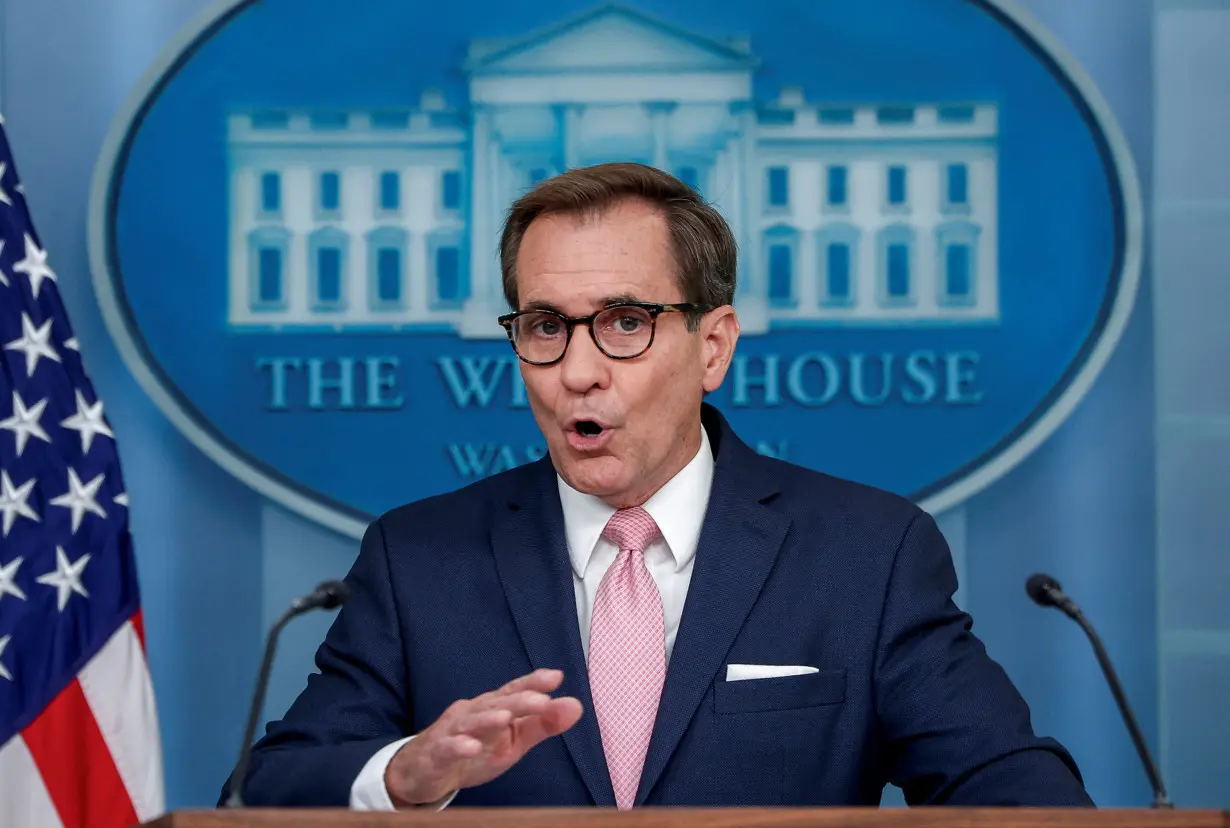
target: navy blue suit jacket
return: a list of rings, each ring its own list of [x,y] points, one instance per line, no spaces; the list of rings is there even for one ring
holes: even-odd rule
[[[740,440],[716,410],[706,404],[703,418],[717,459],[714,478],[688,593],[636,802],[651,805],[876,805],[887,782],[900,786],[911,804],[1090,805],[1076,766],[1060,744],[1034,734],[1025,702],[970,630],[971,620],[950,600],[957,585],[949,550],[931,517],[903,498],[758,455]],[[429,726],[453,701],[478,696],[536,668],[559,668],[565,675],[560,693],[580,698],[586,712],[572,729],[535,747],[509,771],[485,785],[460,791],[454,805],[615,805],[588,686],[555,473],[546,457],[449,493],[397,508],[371,524],[348,580],[353,592],[317,653],[318,670],[282,720],[272,723],[256,746],[244,794],[247,805],[344,807],[359,770],[380,747]],[[727,663],[811,665],[818,674],[726,682]]]

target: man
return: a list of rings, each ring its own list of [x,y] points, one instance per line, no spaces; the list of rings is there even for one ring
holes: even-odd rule
[[[1091,805],[1071,757],[1058,743],[1033,735],[1026,705],[971,632],[969,618],[950,601],[957,584],[948,549],[932,518],[903,498],[755,454],[703,398],[722,384],[740,331],[733,307],[737,248],[721,216],[676,179],[647,166],[614,164],[574,170],[544,182],[513,205],[500,243],[504,288],[513,313],[501,318],[520,363],[531,410],[550,451],[542,460],[387,513],[370,526],[348,580],[353,591],[316,656],[320,672],[255,748],[244,795],[248,805],[392,808],[474,805],[875,805],[889,781],[901,787],[911,804]]]

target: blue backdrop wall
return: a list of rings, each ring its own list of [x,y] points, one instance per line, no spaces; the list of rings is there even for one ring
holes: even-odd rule
[[[1038,611],[1024,597],[1022,582],[1034,570],[1054,573],[1100,627],[1151,745],[1159,752],[1174,800],[1183,805],[1230,805],[1223,779],[1230,778],[1230,606],[1221,598],[1230,570],[1215,523],[1230,486],[1225,455],[1230,439],[1230,382],[1221,368],[1228,350],[1221,318],[1225,258],[1218,244],[1230,226],[1230,4],[1216,0],[1019,0],[1082,64],[1111,106],[1134,156],[1149,217],[1144,278],[1130,322],[1108,366],[1070,418],[1034,453],[993,486],[938,516],[963,578],[960,600],[973,614],[980,634],[1032,704],[1038,729],[1061,739],[1075,754],[1100,805],[1146,805],[1148,787],[1084,638],[1058,614]],[[169,39],[208,4],[198,0],[4,0],[0,105],[38,228],[49,251],[87,363],[112,422],[129,486],[151,665],[162,721],[169,807],[211,804],[234,760],[263,632],[292,597],[347,570],[358,544],[266,500],[225,472],[182,437],[135,382],[103,324],[87,261],[86,218],[90,184],[103,139],[123,100]],[[299,690],[330,618],[319,616],[299,620],[285,635],[265,712],[277,716]]]

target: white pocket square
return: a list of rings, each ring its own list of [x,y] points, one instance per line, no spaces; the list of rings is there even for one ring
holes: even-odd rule
[[[743,664],[727,664],[726,681],[737,681],[753,679],[793,676],[814,673],[818,672],[818,668],[800,665],[765,665]]]

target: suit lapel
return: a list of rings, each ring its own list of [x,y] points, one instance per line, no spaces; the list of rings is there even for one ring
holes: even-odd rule
[[[546,457],[526,468],[532,480],[520,480],[517,492],[493,527],[492,542],[497,568],[514,621],[533,668],[562,669],[564,678],[556,695],[576,697],[585,710],[578,723],[561,736],[596,805],[614,807],[615,801],[595,716],[578,625],[573,580],[566,545],[563,516],[551,463]]]
[[[791,521],[762,503],[778,490],[760,459],[720,421],[721,441],[725,444],[719,452],[710,499],[699,542],[692,575],[636,799],[640,806],[656,784],[719,670],[755,602],[773,566]]]

